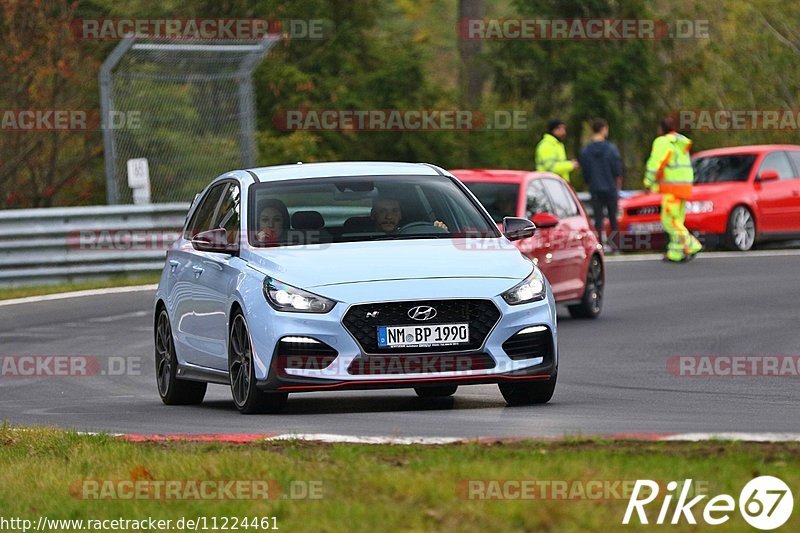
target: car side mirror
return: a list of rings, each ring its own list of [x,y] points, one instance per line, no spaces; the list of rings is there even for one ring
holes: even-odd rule
[[[218,253],[224,253],[232,255],[237,255],[239,250],[238,244],[229,244],[227,232],[224,228],[217,228],[199,233],[193,237],[191,241],[192,247],[198,251]]]
[[[536,226],[532,221],[525,218],[513,217],[505,217],[503,220],[503,232],[507,239],[514,241],[526,238],[533,236],[536,228]]]
[[[547,212],[537,213],[531,219],[537,228],[551,228],[557,226],[560,220],[559,218],[552,214]]]
[[[767,169],[759,174],[759,181],[771,181],[779,179],[779,175],[777,171],[773,169]]]

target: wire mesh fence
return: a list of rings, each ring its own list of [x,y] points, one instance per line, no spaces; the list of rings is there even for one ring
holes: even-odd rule
[[[101,104],[104,120],[107,196],[109,204],[133,202],[133,193],[128,181],[128,160],[147,158],[150,180],[150,201],[154,203],[188,201],[212,178],[229,169],[252,166],[256,160],[255,149],[254,99],[252,85],[252,71],[278,38],[271,36],[259,41],[187,42],[160,40],[139,41],[129,38],[120,43],[105,62],[101,71]]]

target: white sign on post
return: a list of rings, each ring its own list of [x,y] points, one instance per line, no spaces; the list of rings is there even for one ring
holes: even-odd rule
[[[150,190],[149,167],[147,158],[138,158],[136,159],[131,159],[127,161],[128,180],[128,184],[132,191],[134,204],[150,204]]]

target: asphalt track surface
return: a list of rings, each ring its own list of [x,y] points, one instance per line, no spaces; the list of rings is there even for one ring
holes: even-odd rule
[[[323,433],[366,436],[484,437],[554,436],[629,433],[734,432],[800,432],[798,377],[691,377],[671,375],[666,366],[671,355],[800,355],[800,253],[777,253],[773,255],[700,256],[690,264],[674,265],[651,259],[608,263],[605,309],[600,319],[593,321],[573,320],[560,310],[560,374],[555,396],[549,405],[507,408],[495,385],[464,386],[451,399],[421,400],[410,390],[301,393],[290,395],[285,414],[242,416],[234,409],[228,388],[212,384],[202,406],[170,407],[161,404],[154,380],[151,311],[153,293],[146,291],[0,306],[0,355],[84,355],[141,361],[141,375],[27,378],[0,376],[0,418],[13,424],[59,426],[84,430],[135,433]]]

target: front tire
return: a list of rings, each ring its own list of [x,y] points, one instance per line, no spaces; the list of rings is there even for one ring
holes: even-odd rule
[[[604,276],[603,264],[598,256],[593,255],[588,268],[584,293],[579,304],[568,306],[568,310],[572,318],[589,319],[597,318],[601,313],[603,304]]]
[[[457,391],[458,385],[438,385],[436,386],[415,387],[414,389],[417,395],[421,398],[439,398],[452,396]]]
[[[207,383],[181,380],[176,377],[178,364],[175,350],[174,339],[172,335],[170,322],[166,309],[162,308],[159,313],[155,329],[155,359],[156,377],[159,394],[164,404],[169,405],[188,405],[199,404],[203,401],[207,388]]]
[[[749,251],[755,243],[756,233],[755,219],[749,209],[744,206],[737,206],[732,211],[729,217],[727,226],[726,241],[727,247],[736,251]]]
[[[554,373],[550,379],[524,382],[500,383],[499,388],[501,393],[506,402],[510,406],[519,406],[541,404],[549,402],[553,395],[557,380],[557,374]]]
[[[277,392],[265,392],[258,389],[256,385],[252,346],[247,325],[243,314],[238,310],[234,313],[231,325],[228,344],[229,364],[229,373],[232,396],[237,409],[243,414],[278,413],[282,411],[287,401],[288,394]]]

